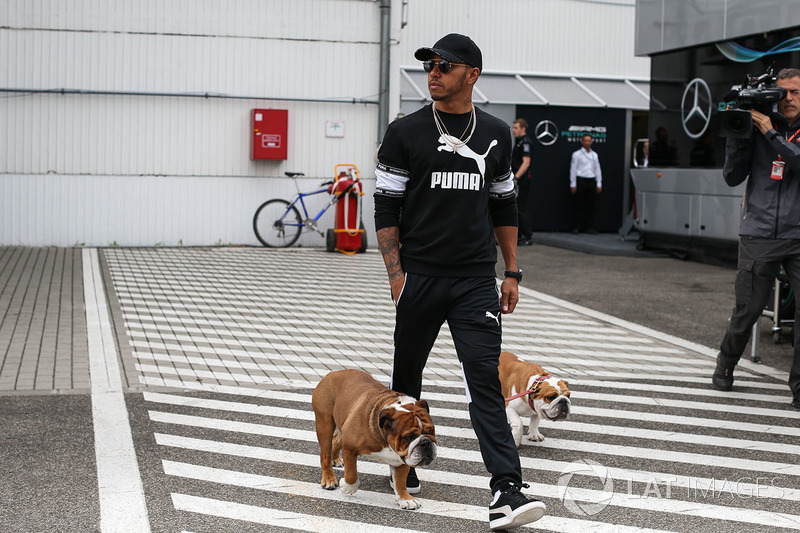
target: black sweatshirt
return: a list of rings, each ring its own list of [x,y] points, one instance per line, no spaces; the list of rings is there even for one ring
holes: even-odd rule
[[[454,151],[440,136],[429,105],[390,124],[378,152],[378,163],[376,171],[375,214],[376,229],[398,226],[400,231],[400,254],[403,271],[435,276],[459,277],[494,276],[497,257],[493,226],[517,226],[517,208],[510,164],[512,145],[512,136],[509,126],[495,117],[476,108],[477,127],[466,145]],[[466,139],[469,135],[468,126],[471,114],[450,114],[439,112],[446,129],[454,137]]]

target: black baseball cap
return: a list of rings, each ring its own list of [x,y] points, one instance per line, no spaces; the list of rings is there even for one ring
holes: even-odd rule
[[[430,48],[426,47],[420,48],[414,54],[415,58],[421,61],[431,59],[433,55],[438,55],[444,59],[453,62],[464,63],[482,70],[482,53],[476,44],[468,36],[452,33],[441,38]]]

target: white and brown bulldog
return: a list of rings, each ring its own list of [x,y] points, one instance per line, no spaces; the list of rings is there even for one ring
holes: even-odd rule
[[[329,373],[318,384],[312,396],[312,405],[315,415],[317,436],[320,447],[320,461],[322,469],[321,486],[331,491],[339,484],[332,467],[344,465],[344,476],[341,481],[342,492],[350,496],[358,490],[357,456],[368,455],[391,466],[397,502],[404,509],[418,509],[422,503],[409,494],[406,487],[406,480],[410,467],[428,466],[435,458],[437,453],[435,429],[426,403],[386,388],[365,372],[349,369]]]
[[[528,442],[541,442],[545,437],[537,430],[541,418],[556,421],[567,419],[571,407],[570,394],[567,381],[553,377],[539,365],[520,360],[515,355],[508,352],[501,352],[499,360],[499,373],[503,395],[506,400],[506,413],[516,445],[520,446],[524,429],[521,417],[530,417],[529,421]]]

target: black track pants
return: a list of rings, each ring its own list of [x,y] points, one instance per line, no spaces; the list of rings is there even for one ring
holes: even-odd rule
[[[800,303],[797,299],[797,295],[800,290],[800,240],[790,239],[772,239],[744,236],[740,236],[739,248],[738,269],[735,285],[736,303],[720,348],[720,355],[722,362],[729,366],[735,365],[740,358],[750,337],[753,325],[761,315],[771,294],[779,268],[783,266],[795,295],[796,305],[794,328],[794,356],[789,378],[789,385],[795,395],[800,391]]]
[[[594,229],[594,218],[595,202],[597,194],[597,187],[595,178],[586,178],[578,177],[576,181],[575,206],[573,230],[586,231]]]
[[[397,303],[394,339],[395,347],[391,386],[395,390],[420,399],[423,372],[427,359],[443,323],[448,323],[463,372],[471,421],[477,436],[485,466],[492,476],[490,486],[494,492],[502,482],[521,482],[520,460],[506,418],[504,400],[501,392],[498,370],[498,360],[501,347],[501,313],[496,282],[493,277],[471,278],[443,278],[407,273],[404,287]]]

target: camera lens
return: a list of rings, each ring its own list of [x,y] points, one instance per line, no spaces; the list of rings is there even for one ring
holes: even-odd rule
[[[752,127],[752,117],[749,111],[739,109],[735,110],[730,110],[722,111],[718,114],[720,135],[724,137],[735,138],[746,138],[750,136]]]
[[[729,128],[734,131],[737,132],[742,130],[748,125],[742,117],[737,115],[733,117],[728,124]]]

